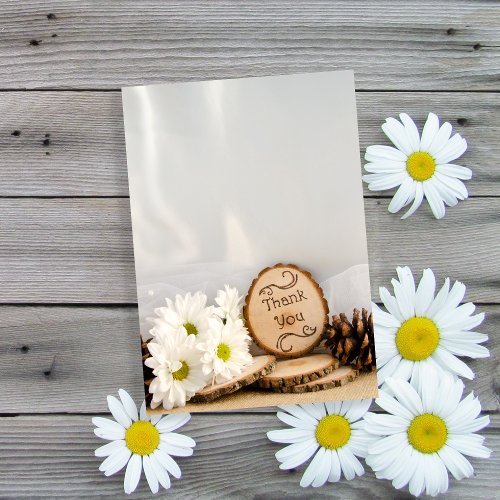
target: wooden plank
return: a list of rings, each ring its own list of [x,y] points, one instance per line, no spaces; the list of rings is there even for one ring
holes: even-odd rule
[[[2,170],[0,185],[0,196],[128,196],[127,175],[120,92],[0,92],[0,154]],[[451,93],[413,92],[409,93],[385,92],[358,92],[357,97],[361,151],[362,155],[369,144],[389,144],[380,127],[386,116],[395,116],[403,110],[413,116],[422,126],[429,111],[435,112],[444,120],[450,121],[456,130],[468,140],[469,150],[457,163],[466,165],[474,170],[474,178],[467,183],[470,195],[499,195],[500,174],[496,164],[500,153],[500,145],[497,139],[500,134],[500,93]],[[365,188],[365,193],[375,197],[381,193],[371,193]]]
[[[264,499],[285,498],[345,499],[386,498],[412,499],[407,490],[397,492],[387,480],[376,480],[372,472],[367,471],[365,475],[352,481],[343,480],[314,490],[300,488],[299,482],[305,467],[288,472],[279,470],[274,454],[283,446],[270,442],[265,435],[268,430],[285,427],[274,415],[232,415],[195,415],[181,431],[196,440],[197,446],[192,457],[177,459],[183,474],[181,480],[172,479],[172,487],[168,494],[169,498],[190,499],[200,496],[204,499]],[[123,472],[108,478],[98,471],[100,460],[94,456],[94,450],[103,442],[94,436],[90,417],[35,416],[28,417],[5,418],[0,420],[0,489],[3,498],[39,497],[48,498],[89,498],[90,491],[101,498],[128,498],[123,492]],[[449,498],[493,498],[499,485],[500,449],[499,418],[495,417],[491,426],[483,432],[486,437],[485,444],[494,451],[490,459],[470,459],[475,471],[474,478],[458,481],[450,479]],[[152,498],[144,476],[133,498]]]
[[[21,3],[2,1],[2,29],[0,33],[0,87],[13,89],[26,88],[118,88],[122,86],[169,81],[224,78],[356,68],[359,89],[437,89],[471,90],[498,89],[499,18],[499,4],[485,0],[457,2],[451,0],[396,3],[384,0],[352,2],[346,0],[330,2],[324,0],[303,2],[258,0],[244,3],[180,1],[174,2],[148,2],[139,9],[133,0],[115,2],[95,1],[68,2],[64,0],[32,1]]]
[[[0,395],[0,414],[37,413],[58,413],[65,412],[82,413],[107,411],[106,396],[124,387],[138,400],[142,398],[142,377],[141,358],[138,335],[137,307],[54,307],[32,306],[1,306],[0,311],[0,377],[2,389]],[[491,358],[470,361],[470,366],[477,375],[475,380],[467,384],[468,390],[474,390],[480,398],[484,410],[498,411],[500,407],[497,392],[499,377],[500,343],[495,341],[500,324],[500,305],[479,306],[478,311],[486,312],[486,320],[478,330],[488,334],[491,340],[487,344],[491,352]]]
[[[128,199],[62,199],[0,198],[0,283],[0,303],[136,303],[132,241]],[[498,242],[498,214],[500,207],[500,198],[473,198],[451,209],[443,220],[437,221],[433,218],[428,207],[423,207],[421,212],[405,221],[387,211],[388,200],[365,199],[373,294],[376,300],[379,285],[389,285],[396,265],[409,265],[417,272],[431,266],[442,280],[447,276],[463,281],[468,287],[467,299],[478,302],[496,302],[498,298],[497,264],[500,258],[500,246]]]

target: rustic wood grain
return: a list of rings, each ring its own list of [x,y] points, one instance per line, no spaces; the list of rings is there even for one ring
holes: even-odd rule
[[[498,58],[500,42],[499,22],[500,10],[498,3],[489,1],[459,2],[449,0],[396,3],[382,0],[344,1],[258,1],[244,2],[213,1],[142,2],[139,9],[135,0],[121,0],[117,2],[91,1],[44,0],[25,2],[2,2],[2,29],[0,33],[0,87],[14,89],[27,88],[118,88],[122,86],[169,81],[224,78],[356,68],[358,88],[366,89],[473,90],[497,89],[499,75]]]
[[[179,431],[192,437],[197,443],[193,456],[177,460],[182,471],[182,480],[172,479],[172,488],[161,497],[191,499],[196,497],[206,499],[326,499],[413,499],[407,490],[395,491],[390,482],[375,479],[373,473],[367,471],[365,475],[352,481],[343,480],[335,484],[329,484],[320,489],[304,489],[298,486],[304,467],[291,471],[280,471],[274,455],[283,445],[272,443],[266,437],[266,431],[285,427],[273,414],[261,415],[249,414],[213,415],[196,416]],[[100,459],[94,457],[94,449],[104,443],[94,436],[90,417],[64,416],[25,416],[0,419],[0,456],[8,456],[9,460],[0,467],[0,489],[2,498],[88,498],[93,495],[102,498],[130,498],[123,494],[123,472],[107,479],[98,469]],[[450,479],[449,498],[495,498],[499,480],[497,472],[500,465],[500,418],[495,416],[490,427],[483,431],[486,438],[485,444],[494,451],[490,459],[470,459],[476,473],[474,478],[458,481]],[[152,498],[144,475],[134,498]]]
[[[20,199],[2,198],[0,202],[0,303],[136,303],[136,297],[131,230],[128,199],[87,198],[81,199]],[[442,281],[447,276],[463,281],[468,287],[467,299],[479,302],[498,302],[498,263],[500,259],[498,224],[500,198],[473,198],[449,210],[445,218],[439,221],[433,218],[427,205],[421,208],[421,212],[405,221],[387,211],[388,200],[365,199],[366,215],[373,295],[377,300],[379,285],[389,285],[396,265],[409,265],[417,272],[431,266]]]
[[[142,397],[143,383],[136,307],[0,306],[0,414],[39,413],[60,413],[65,412],[82,413],[107,411],[106,396],[122,387],[126,389],[138,400]],[[470,361],[465,358],[477,375],[474,381],[467,383],[468,390],[474,390],[479,396],[484,410],[496,411],[500,409],[498,390],[500,383],[500,345],[497,332],[500,321],[500,305],[478,306],[478,312],[486,312],[486,320],[477,330],[488,334],[490,339],[486,345],[490,350],[492,357]]]
[[[128,196],[127,172],[120,92],[0,92],[0,155],[1,161],[0,196]],[[390,144],[380,128],[386,116],[394,116],[403,111],[410,113],[422,128],[429,110],[437,113],[442,120],[448,120],[468,141],[469,149],[457,163],[473,168],[474,176],[467,184],[470,195],[499,195],[500,171],[497,164],[500,153],[500,93],[357,92],[357,101],[361,156],[369,144]],[[372,196],[386,196],[392,192],[371,193],[365,187],[365,194]]]

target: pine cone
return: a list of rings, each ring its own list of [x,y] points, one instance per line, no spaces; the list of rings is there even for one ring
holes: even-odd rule
[[[343,365],[350,365],[360,370],[367,371],[372,371],[376,369],[375,350],[372,313],[368,316],[367,310],[363,308],[361,316],[358,309],[354,309],[352,321],[350,323],[345,314],[335,315],[332,318],[332,323],[328,328],[324,336],[325,342],[325,347],[329,349],[334,357],[340,361]]]

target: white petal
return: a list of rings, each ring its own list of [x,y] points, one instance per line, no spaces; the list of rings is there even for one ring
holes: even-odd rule
[[[402,323],[388,313],[384,311],[376,304],[372,304],[372,310],[375,324],[388,327],[394,327],[398,328]]]
[[[132,454],[128,448],[124,447],[106,458],[101,464],[99,470],[107,476],[112,475],[121,470],[127,463],[129,459]]]
[[[165,433],[170,432],[179,428],[186,424],[190,420],[191,416],[189,413],[178,413],[180,414],[175,414],[164,416],[156,423],[156,427],[160,433]]]
[[[153,454],[160,464],[165,469],[177,479],[181,477],[181,471],[177,463],[168,454],[164,452],[160,449],[157,449]]]
[[[187,447],[192,447],[190,448],[197,446],[194,440],[188,436],[176,433],[167,433],[162,436],[163,437],[162,441],[166,443],[170,444],[174,446]]]
[[[162,466],[156,458],[154,453],[149,455],[150,463],[152,467],[153,471],[159,482],[165,489],[169,489],[171,484],[170,479],[166,470]]]
[[[455,197],[461,200],[468,198],[468,192],[466,187],[464,183],[460,180],[452,177],[446,176],[439,172],[436,172],[433,177],[431,181],[439,181],[442,189],[439,191],[444,193],[445,189],[449,196]]]
[[[433,214],[436,219],[440,219],[444,217],[445,213],[445,209],[443,201],[433,184],[429,180],[424,182],[423,181],[423,186],[424,194],[429,204]]]
[[[325,416],[326,416],[326,412],[325,407],[323,403],[314,403],[312,404],[301,404],[300,407],[316,421],[316,422],[320,420]]]
[[[426,313],[427,317],[434,318],[435,314],[443,308],[446,303],[449,293],[449,288],[450,282],[449,278],[446,278],[444,283],[442,287],[439,291]]]
[[[403,181],[392,199],[388,207],[388,211],[392,213],[396,213],[402,208],[407,205],[408,201],[413,201],[415,194],[415,181],[410,177],[406,177]]]
[[[386,174],[368,174],[363,176],[363,181],[369,183],[367,188],[371,191],[378,191],[391,189],[395,187],[400,185],[408,176],[407,172],[400,172],[402,173]],[[374,176],[378,176],[383,175],[380,177],[372,177]]]
[[[368,451],[370,455],[373,454],[379,454],[392,453],[396,450],[406,447],[408,443],[407,438],[406,432],[398,432],[400,433],[393,434],[378,440],[372,444],[370,446]]]
[[[402,162],[406,162],[408,156],[406,155],[398,149],[391,146],[383,145],[373,145],[366,148],[365,159],[370,162],[375,162],[389,160]]]
[[[165,434],[160,435],[160,443],[158,447],[160,449],[166,453],[173,456],[180,457],[187,457],[193,455],[193,449],[189,447],[185,447],[175,446],[168,443],[164,442],[164,438]]]
[[[432,302],[434,298],[435,288],[436,285],[434,273],[431,269],[424,269],[423,274],[416,291],[415,300],[415,315],[420,316],[424,315]]]
[[[120,450],[125,447],[125,440],[116,440],[108,443],[100,447],[95,450],[95,457],[106,457]]]
[[[390,378],[385,381],[396,396],[399,402],[403,405],[415,416],[421,414],[423,410],[422,402],[419,395],[410,384],[402,380],[398,380],[394,378]]]
[[[438,452],[439,456],[443,461],[447,468],[454,477],[458,480],[468,477],[472,476],[474,471],[472,466],[468,460],[461,454],[457,451],[450,447],[446,445]]]
[[[124,479],[124,490],[126,494],[131,494],[136,488],[139,482],[142,470],[142,460],[141,456],[137,454],[133,454],[127,466]]]
[[[280,469],[285,470],[292,469],[297,467],[305,462],[315,453],[319,446],[315,440],[311,440],[307,442],[301,443],[302,449],[294,455],[280,465]],[[295,446],[294,444],[289,446]]]
[[[108,406],[113,416],[119,424],[120,423],[123,427],[128,428],[132,424],[132,420],[128,415],[123,406],[118,399],[113,396],[107,396]]]
[[[490,354],[488,349],[483,346],[478,345],[471,342],[459,342],[459,341],[440,339],[440,345],[450,352],[455,355],[462,356],[466,356],[472,358],[484,358],[489,357]]]
[[[300,484],[301,487],[308,487],[316,480],[317,476],[322,471],[321,466],[326,454],[327,456],[326,449],[320,447],[318,451],[313,458],[309,465],[306,469],[301,479]],[[327,474],[323,481],[319,486],[325,483],[328,476]]]
[[[414,122],[408,114],[404,113],[400,113],[399,117],[405,128],[406,135],[409,143],[413,152],[419,151],[420,143],[420,136],[417,128]]]
[[[430,154],[434,157],[436,153],[442,149],[446,144],[450,136],[452,131],[452,127],[450,123],[446,122],[439,128],[437,133],[435,134],[433,139],[427,150]]]
[[[361,464],[357,458],[353,455],[348,446],[343,447],[338,449],[337,450],[343,474],[347,480],[353,479],[356,475],[360,476],[364,474],[364,470]]]
[[[267,432],[267,436],[271,441],[279,443],[296,443],[304,441],[312,437],[312,432],[298,429],[294,428],[275,430]]]
[[[470,435],[449,435],[447,441],[447,445],[453,448],[462,454],[477,458],[489,458],[492,451],[481,444],[483,439],[482,436],[478,436],[474,434]]]
[[[425,487],[425,471],[424,462],[422,454],[418,453],[415,456],[416,465],[414,469],[414,473],[409,483],[409,490],[411,494],[415,496],[419,496],[423,491]]]
[[[420,206],[423,200],[423,190],[422,183],[418,182],[416,183],[415,192],[415,198],[410,208],[410,209],[400,218],[405,219],[412,215]]]
[[[380,297],[386,308],[389,312],[391,314],[398,320],[400,324],[406,320],[407,318],[403,316],[402,312],[399,307],[396,298],[391,295],[385,287],[379,287],[379,293]]]
[[[466,140],[462,138],[459,134],[455,134],[440,151],[433,155],[435,158],[437,163],[442,164],[446,164],[458,158],[465,152],[467,148],[467,144]]]
[[[372,403],[372,399],[364,399],[366,400],[353,401],[350,407],[345,414],[345,418],[351,423],[355,422],[361,419],[366,413],[369,409]]]
[[[314,434],[313,436],[309,436],[308,443],[298,442],[292,444],[281,449],[275,453],[276,459],[281,462],[284,462],[292,458],[301,453],[308,444],[314,443],[315,439]]]
[[[404,406],[400,403],[394,398],[389,396],[385,391],[381,390],[379,392],[379,396],[376,400],[377,405],[379,406],[387,412],[404,418],[408,420],[408,421],[412,420],[414,415]]]
[[[366,423],[365,430],[371,434],[382,436],[390,435],[402,432],[406,432],[408,428],[408,420],[401,417],[393,415],[377,414],[368,413],[364,416]]]
[[[139,417],[138,414],[137,407],[134,402],[130,395],[124,390],[120,388],[119,393],[120,399],[127,414],[132,421],[137,421]]]
[[[151,464],[149,456],[145,455],[143,458],[143,465],[145,476],[151,491],[154,494],[158,493],[159,489],[159,482],[157,477]]]
[[[404,125],[403,125],[397,120],[391,117],[390,116],[382,126],[382,128],[387,137],[391,140],[396,147],[407,155],[409,155],[414,152],[411,144],[407,136]]]
[[[290,426],[305,430],[315,430],[316,423],[315,425],[309,421],[299,419],[287,413],[283,412],[277,412],[277,416],[280,420],[286,424],[290,425]]]
[[[310,411],[306,411],[306,409],[298,405],[290,405],[286,406],[280,406],[279,408],[287,412],[294,417],[298,419],[303,421],[308,422],[314,426],[317,426],[318,420],[323,417],[316,418],[316,417],[312,415]]]
[[[447,164],[440,164],[436,166],[436,170],[441,174],[463,180],[468,180],[472,178],[472,172],[470,168],[454,164]]]
[[[474,374],[472,370],[463,362],[457,358],[452,354],[444,349],[438,347],[434,353],[432,354],[432,358],[436,360],[439,364],[445,371],[449,371],[470,380],[474,379]]]
[[[330,472],[328,478],[328,482],[337,482],[340,480],[341,474],[341,468],[340,463],[337,452],[335,450],[331,450],[330,452],[331,466]]]
[[[381,368],[377,370],[377,374],[378,384],[382,385],[389,376],[390,378],[397,369],[399,365],[402,361],[402,357],[398,354],[397,356],[392,359],[386,364]]]
[[[433,141],[439,129],[439,120],[437,116],[433,113],[429,113],[425,124],[423,128],[420,144],[419,151],[429,151],[429,148]]]
[[[145,421],[149,421],[150,419],[146,412],[146,403],[147,402],[143,401],[140,408],[139,416],[140,420]]]
[[[371,173],[390,173],[403,172],[406,168],[406,163],[403,161],[395,161],[393,160],[385,159],[383,160],[379,160],[365,164],[364,167],[365,171]]]

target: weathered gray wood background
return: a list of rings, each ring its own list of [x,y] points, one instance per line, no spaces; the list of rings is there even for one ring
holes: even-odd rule
[[[428,111],[435,111],[468,139],[469,149],[461,162],[474,170],[474,178],[467,184],[472,198],[450,210],[444,220],[435,221],[426,208],[405,222],[387,212],[388,197],[365,193],[373,289],[389,283],[396,265],[409,264],[416,271],[432,266],[442,280],[447,274],[468,284],[467,298],[488,314],[482,330],[490,335],[491,358],[471,363],[478,377],[468,386],[476,390],[493,423],[486,432],[488,445],[496,451],[491,460],[474,460],[476,479],[451,483],[450,498],[497,498],[500,442],[499,387],[500,328],[499,153],[500,3],[493,1],[295,1],[210,2],[26,0],[22,2],[0,0],[0,420],[0,498],[45,497],[120,497],[122,476],[105,479],[92,452],[101,443],[93,436],[90,416],[107,412],[105,396],[124,386],[139,400],[142,384],[137,328],[137,318],[120,87],[135,84],[251,76],[353,68],[356,73],[362,153],[367,145],[387,142],[379,128],[385,117],[407,110],[421,125]],[[280,473],[273,455],[278,447],[267,441],[264,431],[280,426],[271,411],[217,415],[195,415],[185,430],[198,442],[194,458],[181,460],[183,476],[166,495],[176,498],[410,498],[369,473],[361,479],[306,491],[297,486],[302,472]],[[149,497],[147,486],[142,485],[135,497]]]

